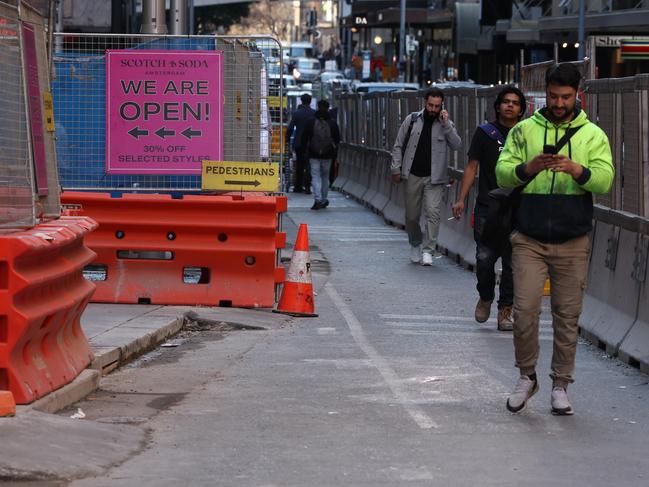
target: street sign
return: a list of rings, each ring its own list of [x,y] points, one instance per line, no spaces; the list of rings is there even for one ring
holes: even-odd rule
[[[621,43],[621,56],[623,60],[644,60],[649,59],[649,41],[633,40],[622,40]]]
[[[203,190],[238,191],[278,192],[280,184],[280,171],[278,163],[244,162],[204,160],[202,164],[202,181],[201,186]]]
[[[223,155],[223,53],[219,51],[181,51],[109,50],[106,59],[106,172],[110,174],[200,174],[202,160],[221,160]]]
[[[268,96],[267,98],[268,108],[280,108],[280,98],[279,96]],[[286,108],[287,103],[287,99],[284,95],[284,97],[282,97],[282,106],[281,108]]]

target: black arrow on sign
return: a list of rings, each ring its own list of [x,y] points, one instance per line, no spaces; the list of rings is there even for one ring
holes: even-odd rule
[[[160,137],[160,138],[165,139],[166,136],[171,136],[175,135],[175,131],[171,130],[166,130],[163,126],[154,133]]]
[[[129,134],[135,138],[139,140],[139,136],[144,136],[149,134],[148,130],[140,130],[139,127],[136,127],[129,131],[128,130],[128,134]]]
[[[261,182],[257,180],[253,181],[242,181],[224,180],[225,184],[232,185],[237,185],[254,186],[258,186],[262,183]]]
[[[191,140],[192,136],[200,136],[202,135],[202,131],[198,130],[194,130],[193,131],[191,127],[188,127],[187,129],[180,133],[183,135],[187,138]]]

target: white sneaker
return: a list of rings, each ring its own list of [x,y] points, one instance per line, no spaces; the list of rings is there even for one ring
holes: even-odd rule
[[[531,380],[528,376],[522,375],[519,379],[512,394],[508,398],[506,406],[509,411],[513,413],[521,413],[526,409],[528,400],[537,392],[539,388],[537,380]]]
[[[432,254],[428,252],[423,252],[421,256],[421,265],[424,266],[431,266],[433,261]]]
[[[554,387],[551,394],[551,399],[552,415],[573,415],[574,412],[568,399],[566,390],[561,387]]]
[[[420,247],[418,246],[411,246],[410,255],[410,260],[414,263],[419,263],[421,260],[421,254]]]

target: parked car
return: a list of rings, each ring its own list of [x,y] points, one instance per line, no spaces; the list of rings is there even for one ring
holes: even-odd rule
[[[340,86],[343,90],[350,89],[352,82],[352,80],[345,77],[341,71],[323,71],[319,77],[319,81],[324,85],[336,86]]]
[[[268,58],[266,61],[266,66],[268,75],[279,75],[281,72],[281,66],[280,59],[278,58]]]
[[[383,91],[398,91],[402,90],[411,91],[415,91],[420,89],[419,84],[415,83],[391,82],[352,82],[352,91],[359,93],[369,93]]]
[[[283,92],[285,93],[299,89],[295,80],[292,75],[286,74],[282,74],[282,76],[278,73],[274,74],[268,74],[268,91],[269,95],[274,96],[279,96],[279,91],[280,81],[282,84]]]
[[[305,57],[308,58],[315,58],[315,49],[312,43],[308,42],[292,42],[289,48],[289,58],[292,60]]]
[[[330,99],[335,88],[343,91],[350,91],[352,80],[346,78],[342,72],[338,71],[323,71],[318,78],[313,84],[313,94],[319,99]]]
[[[320,73],[320,63],[316,58],[298,58],[294,65],[293,75],[298,82],[298,83],[311,82],[315,81]]]

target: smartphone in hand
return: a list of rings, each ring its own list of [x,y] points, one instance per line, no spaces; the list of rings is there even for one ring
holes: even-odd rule
[[[543,147],[543,154],[556,154],[558,153],[557,148],[555,145],[545,144]]]

